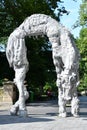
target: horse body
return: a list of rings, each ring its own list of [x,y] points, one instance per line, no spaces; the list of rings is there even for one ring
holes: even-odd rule
[[[28,66],[29,66],[26,54],[27,49],[26,48],[25,43],[25,39],[24,41],[25,36],[29,36],[29,37],[33,36],[46,35],[49,39],[52,45],[52,55],[54,64],[56,69],[57,77],[57,85],[59,89],[59,113],[61,117],[66,116],[66,111],[65,109],[66,101],[70,99],[73,99],[71,103],[75,105],[72,105],[73,112],[72,113],[73,115],[77,115],[78,111],[77,109],[78,107],[78,99],[76,89],[77,84],[79,80],[78,72],[79,64],[78,66],[79,60],[79,52],[75,45],[74,40],[71,35],[69,31],[55,20],[49,16],[42,14],[35,14],[25,19],[23,23],[16,29],[12,32],[8,39],[8,42],[6,52],[7,58],[10,66],[14,68],[15,72],[15,77],[14,81],[18,88],[19,92],[19,99],[13,106],[11,110],[12,115],[13,114],[16,114],[18,109],[16,108],[19,108],[20,115],[26,115],[26,112],[25,101],[28,97],[28,94],[26,88],[24,88],[24,81],[26,74],[26,73],[28,70]]]

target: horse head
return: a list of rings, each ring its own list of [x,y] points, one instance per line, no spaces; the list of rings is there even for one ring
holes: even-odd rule
[[[77,74],[74,72],[66,73],[66,71],[62,71],[60,79],[61,79],[61,86],[63,94],[63,98],[66,100],[71,100],[73,91],[79,84],[78,78],[78,74]]]

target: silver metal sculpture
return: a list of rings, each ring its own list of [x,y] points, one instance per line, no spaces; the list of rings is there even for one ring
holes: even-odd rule
[[[79,102],[77,94],[77,87],[79,84],[79,76],[78,72],[79,64],[79,52],[76,46],[73,38],[69,31],[63,26],[55,20],[49,16],[42,14],[35,14],[25,19],[23,23],[11,33],[8,39],[7,49],[6,50],[6,54],[10,67],[13,67],[15,72],[15,77],[14,81],[18,88],[19,92],[19,98],[17,102],[13,105],[10,111],[12,115],[15,115],[19,113],[20,116],[27,116],[27,112],[25,104],[25,101],[28,97],[29,96],[27,91],[25,87],[24,86],[24,80],[29,66],[26,54],[27,48],[26,50],[25,41],[25,36],[29,36],[29,37],[33,36],[46,35],[49,39],[52,45],[52,55],[54,64],[56,69],[57,77],[57,81],[56,83],[58,87],[59,97],[59,116],[64,117],[66,117],[67,116],[66,111],[66,104],[68,100],[71,100],[71,113],[76,117],[78,116],[79,108]]]

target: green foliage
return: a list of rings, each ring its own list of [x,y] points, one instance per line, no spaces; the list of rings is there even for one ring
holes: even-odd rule
[[[80,90],[87,89],[87,28],[83,28],[80,33],[80,38],[77,39],[77,44],[80,51],[81,56],[80,67],[80,87],[79,88]]]
[[[47,91],[48,90],[52,90],[52,87],[47,81],[44,87],[43,88],[45,94]]]
[[[0,37],[0,44],[7,44],[8,37]]]
[[[81,27],[82,25],[82,28],[80,32],[80,36],[77,40],[77,44],[80,51],[81,56],[80,67],[80,85],[79,90],[87,89],[87,0],[82,0],[82,3],[80,7],[79,16],[79,22]]]
[[[47,91],[47,90],[54,91],[56,92],[57,88],[55,81],[50,81],[52,82],[46,82],[43,88],[45,94]]]
[[[86,26],[87,28],[87,0],[82,0],[82,3],[80,7],[79,16],[80,25],[82,26]]]
[[[62,14],[67,13],[67,12],[64,7],[59,6],[60,0],[0,0],[0,21],[3,21],[0,24],[0,36],[7,36],[18,26],[24,21],[24,19],[32,14],[39,13],[43,13],[51,16],[57,18],[55,19],[60,20],[60,18],[61,12]],[[54,14],[54,11],[57,7],[58,11],[57,9],[57,15]]]
[[[52,78],[52,81],[55,77],[55,74],[53,74],[52,70],[54,70],[54,66],[52,61],[52,57],[50,47],[52,47],[48,44],[47,43],[45,38],[40,37],[39,39],[35,40],[32,38],[28,38],[27,36],[26,41],[26,45],[28,49],[27,52],[27,54],[29,62],[29,72],[27,74],[27,80],[30,86],[34,85],[34,87],[43,86],[44,86],[45,82],[49,80],[50,82]],[[49,70],[50,72],[47,71]]]

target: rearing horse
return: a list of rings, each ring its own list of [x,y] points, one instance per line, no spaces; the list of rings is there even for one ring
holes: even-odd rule
[[[25,101],[28,97],[29,96],[27,91],[25,87],[24,86],[24,82],[27,71],[29,66],[26,54],[27,48],[26,50],[25,41],[25,36],[33,36],[46,35],[51,43],[52,45],[52,54],[53,60],[55,67],[57,75],[57,81],[56,83],[58,87],[59,93],[59,116],[64,117],[66,117],[66,108],[65,108],[67,101],[72,99],[71,104],[71,111],[74,117],[78,115],[79,105],[79,101],[77,95],[77,87],[79,83],[79,76],[78,72],[79,64],[79,52],[75,45],[74,40],[72,37],[72,36],[68,30],[63,26],[55,20],[49,16],[42,14],[35,14],[25,19],[23,23],[11,33],[8,39],[8,42],[6,50],[6,54],[10,67],[14,67],[13,68],[15,72],[15,77],[14,81],[19,91],[19,98],[17,102],[13,105],[10,111],[12,115],[16,115],[19,111],[19,115],[22,116],[26,116],[27,114],[26,106],[25,105]]]

